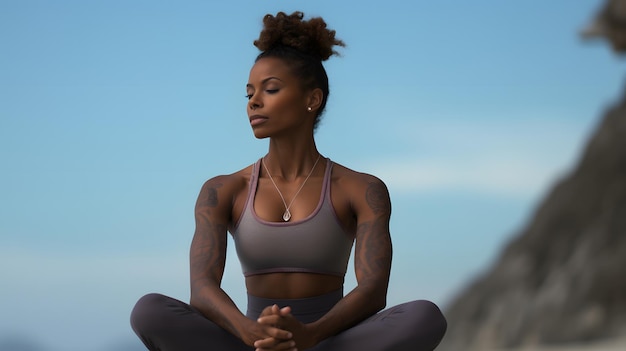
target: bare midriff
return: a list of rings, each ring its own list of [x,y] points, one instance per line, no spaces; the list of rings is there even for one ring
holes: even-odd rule
[[[344,280],[342,277],[331,275],[308,273],[271,273],[248,276],[245,280],[248,294],[255,296],[264,298],[283,299],[294,299],[312,297],[328,293],[342,288]]]

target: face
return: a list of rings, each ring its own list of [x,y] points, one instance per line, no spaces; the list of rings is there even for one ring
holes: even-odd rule
[[[248,100],[247,111],[251,126],[256,137],[261,138],[280,135],[286,133],[292,134],[307,131],[309,127],[312,131],[314,114],[306,110],[311,100],[309,95],[302,89],[299,81],[290,71],[288,67],[281,59],[268,57],[258,60],[252,68],[246,88]]]

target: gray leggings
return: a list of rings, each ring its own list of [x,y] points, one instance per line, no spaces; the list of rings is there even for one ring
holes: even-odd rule
[[[195,308],[181,301],[159,294],[147,294],[138,301],[131,314],[131,324],[133,329],[149,350],[156,351],[251,351],[255,349],[246,345],[239,339],[205,317]],[[398,305],[378,313],[347,330],[320,343],[309,351],[423,351],[435,349],[444,335],[447,325],[444,317],[438,307],[431,302],[423,300],[419,300]],[[308,323],[316,320],[326,313],[342,296],[342,290],[312,298],[285,300],[264,299],[248,295],[247,318],[256,319],[265,307],[273,304],[292,307],[292,314],[303,323]]]

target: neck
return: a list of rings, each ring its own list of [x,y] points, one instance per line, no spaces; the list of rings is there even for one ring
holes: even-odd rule
[[[280,177],[286,180],[293,180],[299,177],[305,177],[308,175],[320,154],[317,149],[313,138],[305,142],[299,141],[295,143],[282,140],[270,139],[269,151],[264,159],[273,177]]]

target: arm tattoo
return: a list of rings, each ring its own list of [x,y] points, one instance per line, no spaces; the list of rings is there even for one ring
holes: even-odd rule
[[[219,270],[225,259],[227,240],[226,236],[219,234],[225,230],[225,225],[207,223],[202,229],[204,231],[198,238],[197,236],[192,255],[193,272],[203,272],[213,274],[218,274],[217,270]],[[204,275],[194,277],[197,279],[203,279]]]
[[[374,279],[372,282],[376,283],[376,277],[387,276],[391,267],[391,242],[388,233],[388,221],[391,208],[388,193],[385,186],[380,182],[370,182],[366,190],[365,199],[367,204],[375,216],[372,220],[363,222],[358,225],[356,234],[357,238],[357,243],[355,260],[361,276],[366,278],[364,282],[367,284],[368,276]]]
[[[215,184],[210,186],[206,189],[207,193],[205,197],[201,200],[203,200],[200,206],[212,207],[216,207],[218,204],[218,200],[217,189],[221,187],[222,185],[221,183],[217,183]]]
[[[202,272],[204,274],[197,275],[193,278],[198,279],[204,278],[207,274],[217,276],[221,274],[221,268],[224,264],[226,252],[227,238],[224,234],[226,231],[226,224],[216,222],[210,218],[211,214],[211,208],[217,207],[218,203],[217,189],[221,187],[221,183],[207,185],[206,192],[199,199],[196,212],[196,233],[194,237],[192,257],[192,271],[197,273]]]
[[[390,206],[388,194],[386,189],[382,183],[376,182],[371,182],[368,186],[365,194],[367,203],[374,213],[378,215],[383,214],[390,211]]]
[[[357,231],[358,240],[357,241],[357,251],[359,255],[355,257],[362,273],[366,276],[370,276],[390,270],[390,256],[389,258],[390,243],[387,235],[384,235],[385,231],[385,219],[379,218],[372,222],[366,222],[359,225]]]

